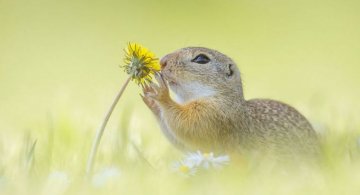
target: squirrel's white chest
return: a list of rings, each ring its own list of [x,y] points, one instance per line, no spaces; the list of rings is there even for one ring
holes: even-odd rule
[[[175,97],[174,97],[176,102],[179,103],[183,104],[183,103],[202,98],[207,97],[214,96],[216,93],[216,91],[212,88],[208,86],[205,86],[201,84],[196,82],[192,82],[191,84],[183,84],[174,86],[170,86],[175,95]]]

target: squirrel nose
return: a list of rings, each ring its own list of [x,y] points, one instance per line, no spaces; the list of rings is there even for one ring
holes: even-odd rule
[[[160,63],[161,69],[165,68],[167,64],[167,60],[168,62],[167,57],[168,56],[164,56],[160,61]]]

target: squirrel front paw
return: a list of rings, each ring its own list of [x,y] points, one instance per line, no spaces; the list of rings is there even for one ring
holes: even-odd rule
[[[150,86],[145,83],[145,84],[142,85],[143,92],[143,96],[141,93],[140,95],[142,99],[144,102],[153,113],[154,113],[157,117],[160,112],[159,106],[157,104],[153,99],[148,96],[149,93],[155,93],[155,91]]]
[[[161,73],[156,73],[155,75],[155,79],[156,79],[158,84],[157,84],[153,82],[149,83],[149,85],[143,88],[145,89],[144,92],[145,97],[152,99],[153,101],[161,103],[170,99],[169,90],[168,86]]]

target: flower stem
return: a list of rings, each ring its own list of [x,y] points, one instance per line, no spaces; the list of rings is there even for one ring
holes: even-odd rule
[[[101,138],[104,132],[105,128],[114,109],[119,100],[122,95],[128,84],[131,79],[131,77],[129,77],[124,84],[116,96],[105,117],[100,127],[97,131],[95,139],[93,141],[92,147],[90,153],[87,163],[86,171],[86,175],[89,177],[91,176],[97,151],[100,143]]]

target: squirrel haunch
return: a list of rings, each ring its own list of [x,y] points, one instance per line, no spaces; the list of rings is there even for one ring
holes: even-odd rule
[[[244,100],[240,71],[233,60],[225,55],[215,50],[199,47],[189,47],[178,50],[163,57],[160,62],[162,69],[160,74],[156,75],[158,84],[152,83],[144,86],[144,93],[143,100],[155,115],[164,133],[171,142],[179,148],[186,150],[221,151],[229,152],[240,151],[259,151],[264,150],[287,153],[302,152],[307,153],[316,152],[318,145],[317,136],[311,125],[304,116],[291,106],[274,100],[260,99]],[[170,97],[169,88],[176,94],[176,101]]]

